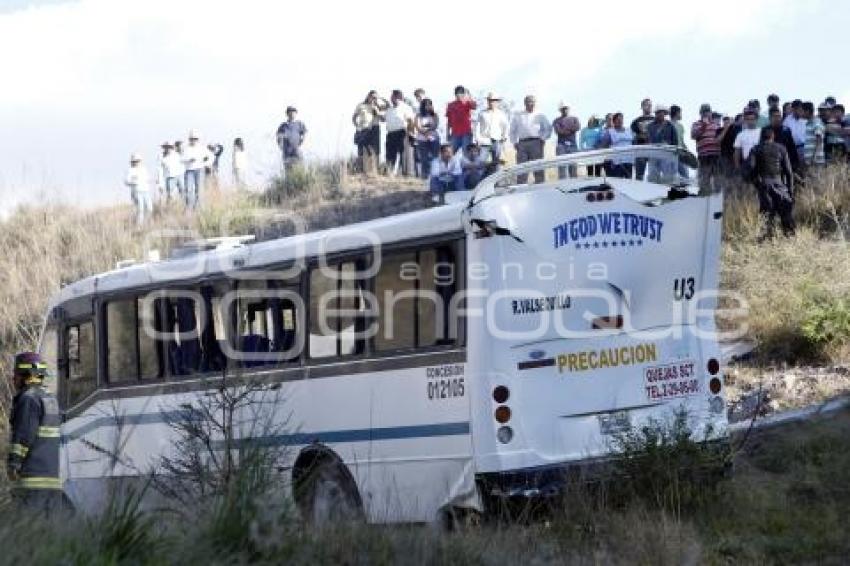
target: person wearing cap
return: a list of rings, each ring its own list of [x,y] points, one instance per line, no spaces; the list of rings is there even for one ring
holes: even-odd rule
[[[438,197],[443,203],[445,192],[463,190],[463,173],[459,159],[456,158],[451,144],[445,143],[440,146],[440,152],[438,157],[433,160],[430,166],[430,172],[429,187],[431,192]]]
[[[654,108],[654,121],[647,123],[647,139],[649,144],[658,144],[674,146],[679,146],[678,136],[675,128],[668,118],[670,111],[668,107],[660,104]],[[649,167],[648,178],[651,182],[656,182],[662,179],[671,178],[676,175],[677,163],[673,160],[667,160],[653,159],[648,162]]]
[[[510,125],[506,113],[498,106],[503,99],[497,94],[491,91],[487,96],[487,108],[478,114],[476,138],[482,154],[485,158],[489,158],[494,170],[498,170],[502,163],[502,153],[504,144],[508,138]]]
[[[814,103],[810,102],[804,102],[802,106],[803,113],[803,117],[806,121],[804,146],[803,150],[804,164],[806,168],[811,168],[824,166],[826,162],[825,158],[824,143],[825,130],[824,125],[820,118],[815,115]]]
[[[167,203],[171,200],[172,192],[175,192],[180,198],[185,200],[183,180],[185,171],[183,165],[181,157],[175,150],[174,146],[171,142],[165,141],[162,145],[163,152],[160,156],[158,170],[158,184],[160,191],[164,192]]]
[[[699,183],[701,188],[708,188],[711,178],[720,171],[720,160],[721,150],[719,137],[722,130],[721,122],[715,118],[710,105],[705,103],[700,106],[699,113],[700,119],[692,124],[691,131],[691,139],[696,142],[697,154],[699,165]]]
[[[641,115],[633,120],[630,126],[630,129],[633,135],[633,145],[643,145],[649,143],[648,126],[654,119],[652,111],[653,106],[651,98],[645,98],[641,103]],[[644,179],[647,163],[646,158],[637,158],[635,162],[636,177],[639,181]]]
[[[460,161],[463,178],[463,186],[468,190],[474,189],[483,178],[488,174],[488,170],[492,169],[485,156],[477,144],[473,141],[460,156]]]
[[[280,150],[284,167],[288,168],[302,160],[303,156],[301,148],[306,137],[307,129],[303,122],[297,119],[297,109],[293,106],[288,106],[286,110],[287,120],[281,123],[278,128],[276,134],[277,143]]]
[[[574,153],[578,150],[577,135],[581,128],[580,121],[575,117],[570,115],[570,106],[563,100],[558,104],[559,116],[553,120],[552,125],[554,131],[557,137],[556,155],[565,155]],[[558,173],[559,179],[565,179],[568,171],[571,178],[577,177],[577,166],[571,165],[568,167],[558,167]]]
[[[783,146],[774,141],[774,128],[767,127],[760,130],[760,143],[753,148],[749,156],[750,164],[758,194],[760,214],[764,222],[764,229],[761,239],[773,238],[775,217],[779,215],[783,232],[786,237],[793,236],[795,229],[793,217],[794,187],[794,176],[788,152]],[[781,119],[781,113],[777,107],[778,119]]]
[[[7,475],[11,483],[11,493],[14,501],[21,510],[49,513],[60,508],[64,501],[59,471],[60,415],[57,400],[43,385],[49,369],[37,352],[23,352],[15,356],[12,378],[15,394],[13,399],[10,420],[11,433],[7,461]]]
[[[182,159],[185,168],[184,181],[186,196],[186,207],[196,208],[200,201],[200,193],[204,178],[204,172],[212,163],[213,157],[207,147],[201,144],[199,134],[193,130],[188,134],[188,144],[183,148]]]
[[[552,126],[544,114],[536,110],[536,98],[532,95],[527,95],[524,100],[525,111],[514,113],[510,128],[510,137],[516,151],[516,160],[518,164],[543,158],[545,142],[551,136]],[[539,184],[545,181],[545,171],[537,169],[534,173],[535,182]],[[517,179],[518,184],[525,184],[527,180],[527,174],[518,174]]]
[[[410,165],[406,163],[407,141],[408,136],[413,130],[413,123],[415,119],[415,114],[413,110],[405,101],[401,90],[393,90],[390,99],[391,106],[385,112],[386,134],[385,152],[388,172],[395,174],[400,168],[405,176],[409,173]]]
[[[447,106],[445,115],[447,119],[447,135],[452,144],[455,153],[462,151],[473,141],[472,120],[472,111],[477,108],[477,103],[470,95],[464,86],[457,86],[454,91],[455,99],[450,103]]]
[[[137,153],[133,153],[130,157],[130,166],[125,177],[125,184],[130,190],[130,196],[136,210],[137,223],[142,226],[148,215],[152,214],[152,201],[150,193],[150,180],[147,169],[143,166],[141,156]]]

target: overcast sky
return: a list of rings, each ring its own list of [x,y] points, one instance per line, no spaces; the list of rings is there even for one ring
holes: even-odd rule
[[[495,89],[518,101],[527,92],[535,93],[543,110],[553,115],[560,98],[571,102],[575,116],[621,110],[631,119],[646,95],[661,103],[683,105],[686,123],[694,119],[700,102],[710,102],[720,111],[737,113],[748,99],[776,92],[784,99],[797,97],[819,101],[830,94],[850,103],[850,76],[846,71],[850,3],[819,0],[724,0],[700,1],[670,0],[512,3],[506,7],[484,2],[433,1],[396,3],[231,0],[0,0],[0,49],[4,55],[4,85],[0,92],[0,190],[5,208],[24,199],[59,199],[86,205],[127,199],[122,180],[130,151],[140,151],[152,165],[161,140],[184,139],[190,127],[225,145],[224,169],[229,171],[229,148],[235,135],[243,137],[259,177],[278,167],[273,136],[288,104],[296,105],[310,132],[305,150],[310,159],[348,155],[352,150],[350,117],[354,107],[372,87],[387,96],[390,89],[424,87],[442,109],[458,83],[478,94]]]

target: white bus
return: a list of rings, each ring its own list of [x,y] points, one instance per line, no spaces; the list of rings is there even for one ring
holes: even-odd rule
[[[287,426],[262,442],[289,448],[283,473],[292,483],[299,509],[314,520],[356,512],[373,522],[430,521],[455,508],[481,510],[494,498],[545,495],[558,490],[563,473],[612,457],[612,435],[630,426],[686,409],[696,438],[724,439],[727,423],[715,319],[723,195],[682,178],[681,149],[645,146],[569,155],[504,169],[449,204],[340,228],[126,267],[67,285],[51,300],[40,349],[58,369],[58,393],[63,411],[61,460],[65,492],[80,509],[99,508],[110,485],[135,479],[171,450],[175,432],[167,425],[167,410],[195,402],[225,376],[262,380],[280,391],[279,421]],[[653,181],[587,176],[557,180],[558,167],[621,163],[638,158],[674,166],[656,167]],[[522,177],[537,170],[548,174],[531,185]]]

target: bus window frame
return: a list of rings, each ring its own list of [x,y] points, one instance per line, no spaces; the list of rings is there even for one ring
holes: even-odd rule
[[[57,386],[56,390],[57,398],[60,408],[63,412],[67,412],[85,403],[104,388],[100,365],[100,353],[101,347],[99,341],[102,333],[98,325],[97,316],[93,314],[78,317],[63,319],[56,323],[59,334],[59,348],[57,366]],[[70,376],[72,360],[68,352],[69,344],[68,335],[71,328],[78,328],[87,323],[92,324],[94,356],[93,364],[94,376],[94,387],[86,396],[76,400],[74,403],[70,403]],[[78,356],[79,354],[79,333],[78,335]]]
[[[323,268],[333,268],[339,273],[341,266],[347,263],[354,263],[356,271],[365,271],[374,259],[372,255],[365,250],[360,249],[337,254],[329,254],[323,262],[314,256],[309,258],[306,262],[306,267],[302,284],[302,298],[305,306],[304,329],[305,333],[304,351],[302,357],[305,366],[322,366],[337,363],[341,360],[354,361],[368,359],[373,355],[372,339],[364,339],[361,353],[347,354],[341,354],[342,343],[340,317],[337,317],[336,329],[336,355],[318,358],[313,358],[310,346],[310,331],[312,323],[311,309],[312,273]],[[362,282],[362,290],[366,292],[372,292],[372,277],[355,279],[353,280]],[[340,277],[337,281],[337,293],[339,293],[343,281]],[[337,295],[335,308],[339,309],[341,299]],[[364,263],[358,266],[359,261]]]
[[[296,333],[301,332],[305,341],[304,345],[299,353],[294,359],[247,367],[241,366],[239,361],[228,359],[228,369],[233,369],[245,373],[259,372],[280,369],[289,369],[302,367],[307,357],[307,344],[309,337],[308,314],[310,304],[304,301],[306,280],[307,269],[296,277],[292,277],[287,280],[272,277],[263,279],[267,291],[284,291],[293,292],[301,298],[304,311],[300,320],[305,328],[298,328],[298,318],[296,309]],[[241,305],[242,301],[238,295],[242,284],[247,280],[237,277],[232,279],[231,291],[236,293],[236,297],[231,306],[232,312],[230,328],[232,337],[229,345],[236,351],[240,351],[238,342],[241,338]],[[260,268],[271,273],[282,266],[269,266]],[[273,286],[269,284],[275,282]]]

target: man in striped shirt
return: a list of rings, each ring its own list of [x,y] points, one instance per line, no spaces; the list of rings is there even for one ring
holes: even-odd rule
[[[700,173],[699,183],[701,188],[707,187],[711,178],[719,172],[721,149],[719,137],[722,129],[720,122],[714,118],[710,104],[702,104],[700,108],[700,120],[693,124],[691,130],[691,138],[696,142]]]
[[[814,104],[806,101],[803,105],[803,115],[806,122],[806,134],[803,153],[804,153],[805,163],[807,168],[821,166],[825,165],[824,138],[825,130],[823,122],[815,114]]]

